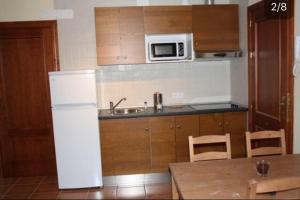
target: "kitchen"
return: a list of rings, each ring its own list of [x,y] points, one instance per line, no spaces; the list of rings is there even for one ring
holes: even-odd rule
[[[79,0],[57,0],[38,4],[29,8],[24,5],[24,12],[13,11],[23,6],[16,3],[6,3],[0,16],[1,21],[24,21],[57,19],[59,63],[60,71],[96,69],[97,93],[98,108],[108,111],[110,107],[110,102],[116,103],[126,96],[126,101],[121,102],[117,108],[144,107],[147,101],[147,109],[151,110],[153,105],[153,93],[158,92],[163,93],[163,106],[175,106],[170,108],[175,113],[182,109],[182,105],[223,102],[233,102],[241,107],[244,113],[238,124],[242,126],[238,131],[242,133],[246,131],[246,111],[248,107],[248,67],[247,8],[249,4],[255,2],[239,1],[215,1],[216,4],[239,4],[239,46],[243,56],[233,58],[201,58],[197,61],[148,64],[126,64],[120,60],[114,65],[102,64],[99,56],[106,55],[109,51],[99,54],[99,39],[97,39],[97,9],[105,7],[120,7],[158,5],[177,5],[186,6],[190,4],[204,4],[204,1],[158,1],[91,1],[83,2]],[[149,172],[149,163],[145,169],[136,169],[134,164],[118,167],[119,173],[114,167],[114,172],[105,172],[109,160],[101,148],[103,173],[108,175],[139,174],[144,173],[131,173],[130,170]],[[118,119],[118,123],[123,124],[130,123],[134,126],[140,125],[141,131],[148,127],[151,131],[157,126],[159,131],[163,130],[159,121],[152,115],[138,123],[129,120],[124,122]],[[173,113],[170,118],[163,118],[165,123],[173,123],[175,129],[176,121],[186,121]],[[294,123],[294,153],[297,152],[297,133],[299,129],[298,124]],[[134,144],[123,142],[120,138],[119,152],[126,150],[128,146]],[[104,136],[105,128],[101,123],[109,123],[110,120],[101,120],[100,114],[100,137]],[[227,117],[222,114],[217,116],[216,125],[226,122]],[[211,126],[205,131],[218,132],[224,133],[223,123],[221,129],[211,130]],[[295,100],[295,122],[297,121],[297,100]],[[295,79],[295,98],[297,98],[297,79]],[[130,40],[125,47],[129,46],[138,42]],[[149,148],[144,148],[144,153],[148,155]],[[201,119],[191,119],[199,122],[201,130]],[[132,152],[126,152],[125,156],[130,156]],[[196,114],[192,112],[191,118],[195,118]],[[211,119],[208,115],[203,121]],[[120,159],[125,165],[126,159]],[[162,173],[162,179],[168,179]],[[186,158],[187,152],[182,152]],[[155,170],[161,173],[161,168]],[[168,166],[163,166],[165,171]],[[119,127],[112,124],[111,127]],[[114,116],[119,119],[120,115]],[[108,148],[109,153],[113,150]],[[175,151],[172,155],[174,160]],[[140,124],[147,124],[146,127]],[[195,18],[190,17],[190,21]],[[295,17],[295,22],[299,18]],[[146,162],[151,162],[149,158]],[[140,133],[136,130],[135,134]]]

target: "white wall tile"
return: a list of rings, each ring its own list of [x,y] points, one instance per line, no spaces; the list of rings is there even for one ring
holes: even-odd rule
[[[230,101],[230,61],[220,61],[218,62],[176,63],[160,64],[153,64],[135,65],[123,66],[122,72],[115,66],[99,67],[98,89],[101,94],[100,103],[100,108],[108,108],[110,101],[116,102],[123,97],[127,97],[127,101],[122,103],[121,107],[130,107],[143,106],[144,101],[148,101],[148,105],[153,105],[153,93],[158,92],[163,93],[164,103],[166,105],[170,105],[186,103],[193,103],[223,101]],[[184,97],[179,99],[174,98],[173,93],[183,93]]]

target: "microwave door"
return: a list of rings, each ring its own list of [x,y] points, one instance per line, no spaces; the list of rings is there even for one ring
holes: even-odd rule
[[[177,56],[177,44],[175,43],[155,43],[151,44],[151,56],[153,60],[165,60],[169,58],[176,58]]]

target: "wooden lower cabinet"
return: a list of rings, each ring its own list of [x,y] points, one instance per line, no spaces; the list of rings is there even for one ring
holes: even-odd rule
[[[223,121],[223,113],[213,113],[209,114],[203,114],[199,115],[199,134],[200,136],[209,135],[222,135],[224,134]],[[194,148],[195,153],[205,152],[214,151],[225,151],[226,145],[223,143],[217,143],[215,144],[196,145]]]
[[[245,137],[246,125],[246,112],[229,112],[227,113],[221,113],[205,114],[199,115],[200,136],[205,135],[212,135],[212,134],[216,135],[229,133],[230,135],[231,146],[232,158],[245,157],[246,155]],[[206,145],[202,147],[196,147],[196,152],[217,151],[224,151],[226,147],[225,144],[212,144],[210,145]]]
[[[175,129],[174,122],[175,118],[173,116],[169,117],[153,117],[149,118],[151,134],[151,164],[152,172],[158,172],[167,171],[168,169],[168,164],[174,162],[176,162],[175,141]]]
[[[232,158],[242,157],[246,156],[245,145],[246,117],[246,112],[234,112],[230,113],[218,113],[195,115],[152,117],[125,119],[100,120],[101,149],[103,174],[104,176],[132,174],[147,173],[164,172],[168,171],[168,164],[175,162],[189,162],[189,151],[188,136],[193,136],[195,137],[203,135],[220,134],[230,133],[231,138]],[[195,146],[195,152],[214,151],[223,151],[226,145],[211,145],[209,146]]]
[[[175,117],[176,131],[175,135],[176,137],[176,161],[179,162],[189,162],[190,158],[189,157],[189,147],[188,138],[189,136],[198,137],[199,135],[199,126],[198,115],[185,115],[181,116],[177,116]]]
[[[150,157],[150,149],[149,120],[144,118],[136,118],[134,119],[128,119],[106,120],[100,121],[100,125],[101,147],[103,174],[104,176],[115,175],[135,174],[144,173],[150,173],[151,166]]]
[[[232,157],[234,158],[241,157],[245,157],[246,155],[245,133],[246,129],[247,131],[246,122],[246,113],[244,112],[233,112],[231,113],[224,113],[224,133],[230,133],[231,147]]]

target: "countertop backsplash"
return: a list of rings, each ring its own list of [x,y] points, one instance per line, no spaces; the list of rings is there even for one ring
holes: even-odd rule
[[[121,103],[119,107],[142,107],[147,100],[148,106],[153,106],[153,94],[160,91],[163,95],[163,105],[170,105],[204,103],[219,102],[230,101],[230,61],[211,61],[209,62],[194,62],[172,63],[149,64],[131,65],[105,66],[99,66],[97,70],[97,81],[99,108],[104,109],[108,109],[110,100],[115,103],[122,98],[126,96],[127,100]]]

